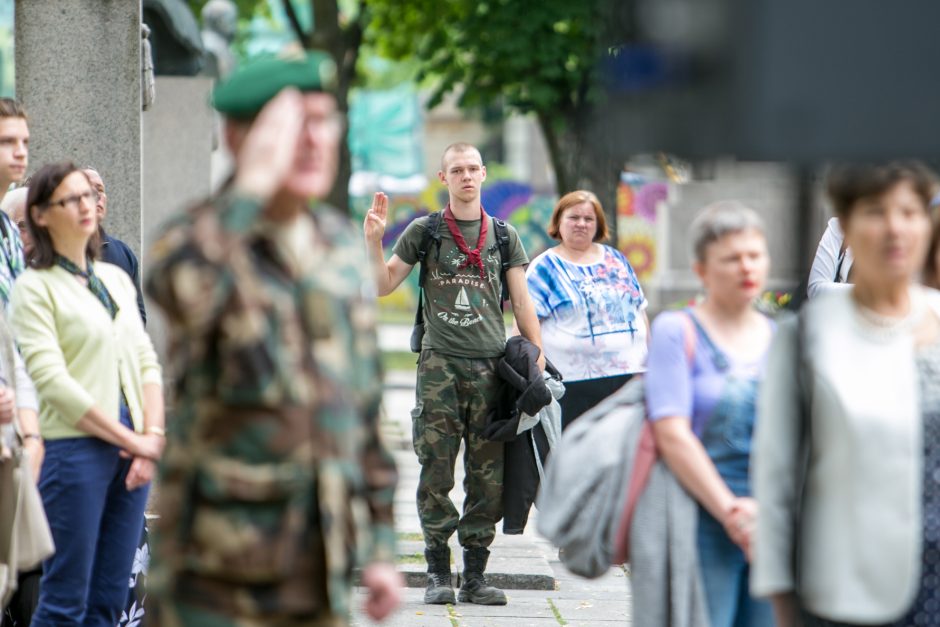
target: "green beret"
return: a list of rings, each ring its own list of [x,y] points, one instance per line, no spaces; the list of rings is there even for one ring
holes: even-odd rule
[[[219,82],[213,90],[212,104],[215,109],[228,117],[246,119],[255,116],[265,104],[286,87],[294,87],[304,92],[319,91],[332,92],[336,86],[336,70],[332,57],[322,52],[306,51],[295,57],[287,58],[267,55],[249,60],[239,66],[227,77]]]

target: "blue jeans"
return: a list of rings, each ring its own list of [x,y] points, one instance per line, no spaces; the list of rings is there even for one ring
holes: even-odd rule
[[[720,523],[703,509],[699,507],[698,540],[698,549],[701,574],[705,591],[711,627],[766,627],[774,624],[771,603],[752,598],[748,591],[749,566],[741,549],[730,540]]]
[[[120,458],[118,448],[98,438],[82,437],[47,441],[39,488],[56,547],[56,553],[44,563],[38,606],[32,622],[33,627],[77,625],[100,627],[115,627],[129,595],[129,579],[141,534],[149,485],[128,492],[124,484],[131,461]],[[131,423],[126,407],[122,407],[121,421],[129,427]]]

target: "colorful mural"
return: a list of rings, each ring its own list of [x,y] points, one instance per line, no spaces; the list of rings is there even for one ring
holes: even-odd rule
[[[491,175],[483,187],[482,202],[488,214],[511,223],[517,230],[531,260],[554,243],[546,231],[556,198],[552,196],[535,194],[530,185],[509,179],[497,180]],[[389,194],[389,204],[387,226],[383,244],[387,255],[391,255],[391,250],[400,235],[413,219],[443,208],[447,202],[447,189],[435,179],[421,192],[413,194]],[[412,272],[405,285],[381,300],[382,307],[412,311],[417,301],[417,272]],[[361,223],[371,203],[372,196],[352,197],[351,202],[354,219]]]
[[[635,270],[641,282],[647,282],[654,274],[657,267],[656,225],[659,205],[668,200],[668,182],[653,180],[633,172],[626,171],[621,173],[617,194],[617,246],[626,256]]]
[[[668,182],[653,180],[633,172],[622,172],[617,195],[617,247],[627,256],[642,283],[649,280],[655,272],[657,265],[656,227],[659,205],[668,199]],[[489,214],[507,221],[517,228],[530,260],[554,244],[546,230],[556,200],[555,196],[536,194],[528,184],[508,179],[494,180],[492,175],[484,186],[482,196],[483,204]],[[419,193],[389,194],[389,209],[386,232],[382,243],[388,255],[400,235],[413,219],[443,208],[447,201],[447,190],[441,183],[435,180]],[[413,272],[402,287],[381,300],[381,307],[411,312],[417,301],[417,272]],[[352,197],[353,216],[360,224],[371,203],[372,196]]]

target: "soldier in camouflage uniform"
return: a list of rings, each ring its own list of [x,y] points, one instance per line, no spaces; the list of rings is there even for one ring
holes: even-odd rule
[[[220,194],[172,221],[153,248],[147,292],[166,314],[171,333],[170,358],[178,382],[160,481],[155,564],[148,584],[157,602],[150,614],[158,625],[321,627],[347,625],[353,569],[359,554],[369,561],[361,576],[371,593],[365,608],[374,619],[384,618],[398,603],[400,579],[394,568],[393,494],[397,479],[394,462],[380,442],[377,422],[381,395],[374,316],[374,293],[357,233],[337,210],[309,202],[325,196],[334,182],[342,123],[332,93],[332,62],[324,55],[309,53],[299,60],[265,59],[244,65],[213,91],[214,106],[227,117],[226,138],[237,161],[233,179]]]
[[[456,530],[464,553],[464,569],[459,601],[499,606],[507,602],[504,592],[487,584],[484,575],[496,524],[502,515],[503,444],[486,440],[482,434],[487,414],[497,399],[497,364],[505,349],[505,332],[501,303],[501,260],[494,224],[481,207],[480,190],[487,174],[478,149],[468,144],[453,144],[444,151],[439,179],[448,187],[450,201],[439,224],[440,245],[427,252],[424,309],[426,330],[418,363],[417,402],[413,412],[414,446],[421,466],[417,502],[425,542],[429,576],[425,602],[437,605],[456,602],[451,583],[449,539]],[[384,296],[399,286],[418,261],[418,252],[427,229],[428,217],[415,219],[400,237],[389,260],[385,261],[382,242],[387,216],[387,198],[379,192],[364,222],[366,244],[375,269],[379,294]],[[523,273],[528,260],[515,229],[509,227],[509,269],[506,276],[513,312],[521,334],[540,347],[541,343],[539,327]],[[461,441],[465,441],[465,499],[462,517],[448,496],[454,485],[454,466]]]

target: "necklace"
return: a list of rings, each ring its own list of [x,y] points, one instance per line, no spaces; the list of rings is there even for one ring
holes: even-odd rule
[[[900,317],[883,315],[859,303],[856,297],[852,299],[857,319],[866,327],[866,331],[883,339],[891,339],[905,334],[909,334],[920,321],[925,311],[924,300],[919,292],[912,290],[909,310],[905,315]]]

